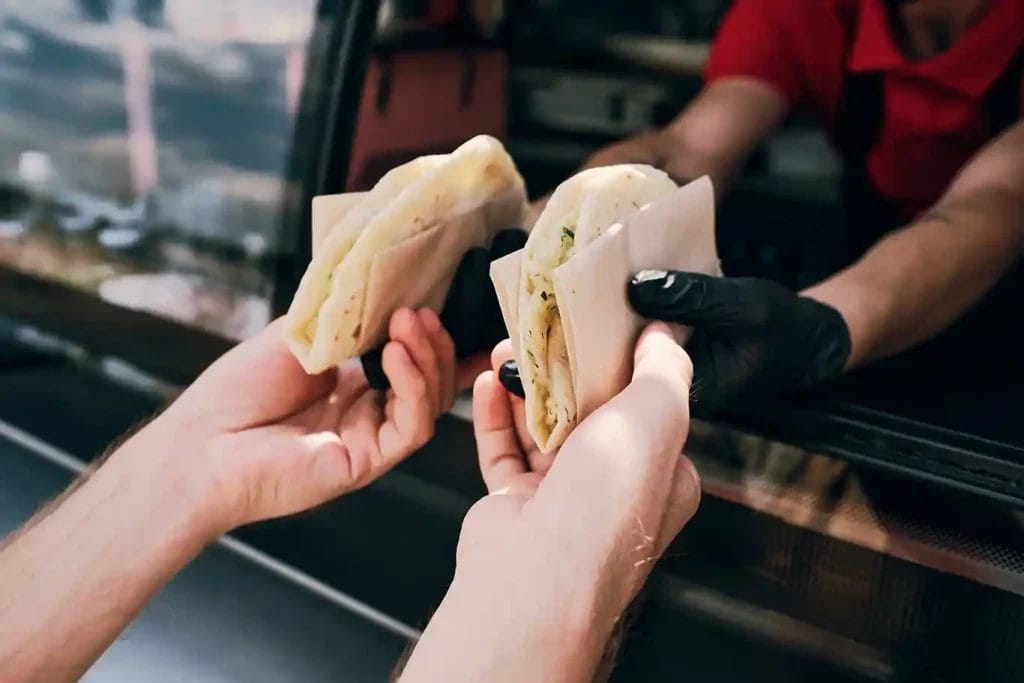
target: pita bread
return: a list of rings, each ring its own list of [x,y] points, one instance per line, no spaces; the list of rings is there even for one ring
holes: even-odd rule
[[[631,273],[644,268],[662,268],[721,274],[714,241],[714,202],[710,179],[703,178],[679,189],[664,173],[648,166],[625,165],[586,170],[560,185],[535,225],[525,248],[493,263],[491,273],[516,355],[525,391],[528,427],[539,448],[548,453],[559,447],[577,423],[625,387],[630,375],[633,346],[644,323],[628,304],[626,289]]]
[[[381,345],[386,339],[388,317],[400,306],[440,308],[461,256],[472,247],[487,245],[498,230],[521,225],[526,206],[524,185],[511,158],[497,139],[478,135],[448,155],[425,156],[391,170],[369,192],[358,195],[335,195],[314,199],[314,238],[316,248],[286,316],[285,335],[290,348],[307,373],[318,373]]]

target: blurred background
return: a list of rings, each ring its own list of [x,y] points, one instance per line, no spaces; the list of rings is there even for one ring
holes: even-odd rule
[[[242,338],[268,322],[275,260],[298,226],[283,222],[284,184],[316,10],[316,0],[35,0],[0,4],[0,263],[68,284],[120,306],[149,311],[232,338]],[[710,39],[729,1],[645,2],[624,13],[618,3],[540,2],[396,2],[383,3],[353,146],[348,189],[367,189],[385,170],[422,153],[449,150],[475,131],[505,137],[535,196],[549,190],[600,145],[667,122],[698,89]],[[821,248],[838,224],[837,162],[813,122],[793,121],[755,156],[722,215],[721,248],[732,273],[755,269],[786,281],[806,282],[823,273]],[[775,204],[786,206],[787,217],[764,218]],[[749,216],[759,216],[758,231],[742,229]]]

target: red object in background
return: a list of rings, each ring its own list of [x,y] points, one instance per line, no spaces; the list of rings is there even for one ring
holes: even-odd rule
[[[437,25],[445,25],[451,23],[459,16],[462,4],[461,0],[432,0],[429,4],[427,15],[430,23]]]
[[[473,135],[488,134],[501,138],[505,131],[507,58],[501,49],[494,48],[467,50],[425,50],[376,55],[371,61],[359,113],[346,191],[366,191],[386,172],[395,166],[424,154],[447,153]]]
[[[722,24],[707,67],[706,82],[739,76],[752,77],[773,85],[793,106],[812,109],[829,129],[836,125],[844,80],[849,73],[881,73],[884,79],[884,115],[879,137],[866,158],[867,169],[877,189],[911,217],[935,203],[957,171],[993,135],[986,125],[986,97],[1024,48],[1024,4],[1019,0],[992,0],[981,17],[947,50],[929,59],[911,60],[898,51],[882,0],[737,0]],[[1024,109],[1024,88],[1018,86],[1017,98]]]

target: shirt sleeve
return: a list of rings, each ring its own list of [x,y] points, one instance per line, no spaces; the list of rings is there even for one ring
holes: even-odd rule
[[[730,77],[750,77],[764,82],[781,92],[792,107],[805,102],[805,86],[802,78],[803,66],[795,47],[797,36],[789,35],[791,28],[801,23],[799,17],[791,16],[799,3],[792,0],[737,0],[725,16],[713,45],[705,71],[706,84]]]

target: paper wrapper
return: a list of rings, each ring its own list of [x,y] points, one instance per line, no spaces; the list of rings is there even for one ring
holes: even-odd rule
[[[715,242],[713,189],[709,177],[702,177],[638,211],[620,225],[610,229],[553,271],[554,289],[565,334],[579,422],[625,388],[631,376],[634,346],[645,322],[628,304],[627,285],[633,273],[644,269],[678,270],[717,275],[721,273]],[[518,291],[523,251],[517,251],[493,262],[491,275],[518,363],[522,363],[519,340]]]
[[[427,308],[440,312],[460,262],[465,254],[473,248],[489,246],[495,234],[504,229],[522,225],[524,207],[522,191],[509,191],[469,212],[452,216],[376,254],[372,260],[355,353],[360,355],[379,347],[387,341],[390,318],[396,310],[404,307]],[[312,250],[314,255],[331,228],[356,204],[364,193],[346,193],[314,197],[312,208]]]

